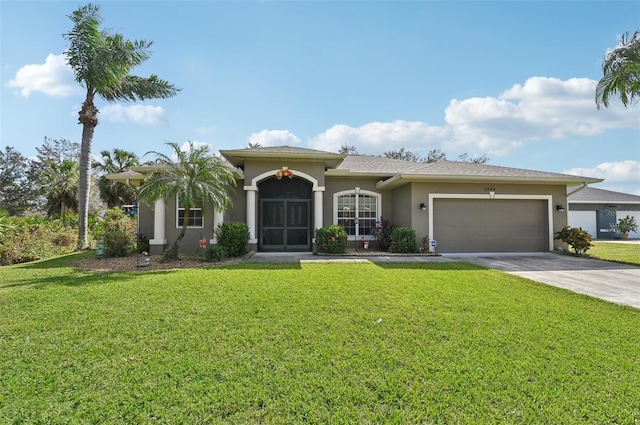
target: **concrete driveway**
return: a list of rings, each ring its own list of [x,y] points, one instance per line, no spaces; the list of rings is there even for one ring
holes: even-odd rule
[[[444,254],[445,258],[473,263],[547,284],[605,300],[619,304],[630,306],[640,309],[640,267],[549,252],[550,253],[485,253],[463,254]]]

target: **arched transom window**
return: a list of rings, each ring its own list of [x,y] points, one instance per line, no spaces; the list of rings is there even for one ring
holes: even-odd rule
[[[340,225],[345,228],[351,240],[357,236],[359,237],[363,236],[367,239],[373,239],[373,232],[376,222],[380,215],[381,205],[381,195],[367,190],[360,190],[356,195],[356,189],[339,192],[334,194],[334,223]]]

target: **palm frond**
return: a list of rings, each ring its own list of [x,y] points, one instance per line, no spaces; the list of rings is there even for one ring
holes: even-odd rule
[[[618,47],[607,53],[603,62],[603,76],[596,86],[595,99],[598,110],[601,106],[608,107],[609,105],[611,96],[618,95],[621,101],[625,107],[636,104],[640,98],[640,31],[636,31],[631,36],[627,33],[621,37]]]

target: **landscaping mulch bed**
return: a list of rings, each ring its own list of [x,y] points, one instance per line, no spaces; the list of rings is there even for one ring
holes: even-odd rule
[[[182,255],[179,260],[163,262],[159,261],[160,256],[152,256],[150,264],[139,268],[138,264],[145,264],[145,257],[140,254],[136,255],[134,254],[127,257],[112,257],[108,258],[102,257],[96,257],[83,259],[74,263],[75,267],[85,270],[100,272],[139,272],[159,270],[165,270],[191,268],[200,268],[211,267],[223,264],[227,264],[238,261],[238,259],[232,259],[221,262],[207,262],[202,260],[199,256],[193,255]]]

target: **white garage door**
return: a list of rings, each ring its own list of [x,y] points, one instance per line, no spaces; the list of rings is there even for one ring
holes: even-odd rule
[[[635,217],[637,223],[640,225],[640,211],[617,211],[616,214],[616,220],[618,220],[627,216],[630,216]],[[640,232],[633,232],[629,233],[629,238],[640,238]]]
[[[547,200],[504,200],[454,199],[435,199],[433,209],[433,218],[434,234],[432,238],[437,241],[437,251],[442,252],[474,252],[549,251]]]
[[[597,230],[596,211],[568,211],[568,222],[569,226],[576,228],[581,228],[589,233],[592,237],[592,239],[597,239]]]

